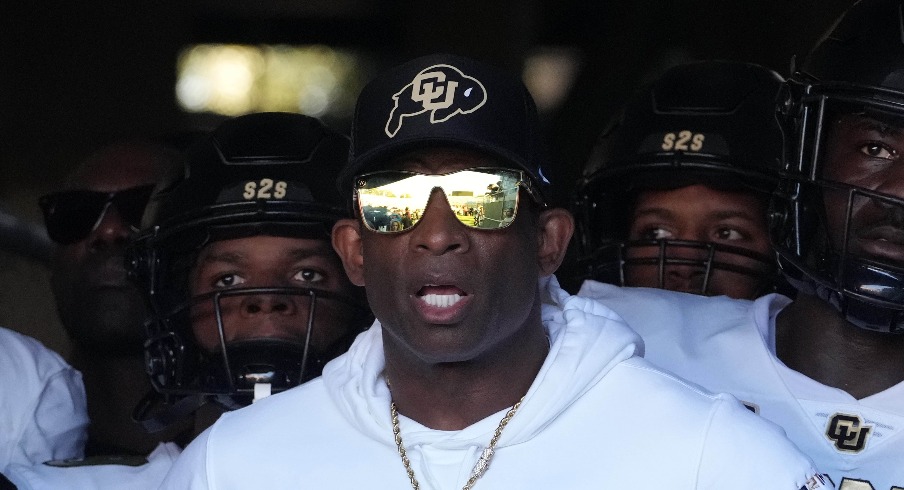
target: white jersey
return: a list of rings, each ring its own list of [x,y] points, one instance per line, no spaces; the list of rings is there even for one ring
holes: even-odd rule
[[[72,489],[101,490],[156,490],[182,450],[175,443],[160,443],[147,458],[137,457],[119,457],[107,456],[73,460],[51,461],[43,464],[30,466],[18,465],[11,465],[4,474],[20,490],[49,490]]]
[[[86,397],[80,373],[68,365],[59,355],[45,347],[37,340],[7,329],[0,328],[0,473],[10,464],[37,464],[47,460],[82,456],[87,436],[88,419],[86,409]]]
[[[844,490],[904,490],[904,383],[860,400],[839,389],[821,384],[785,366],[775,355],[775,317],[791,301],[782,295],[769,295],[753,302],[726,298],[710,298],[655,289],[622,288],[587,280],[578,295],[595,298],[614,310],[644,338],[647,359],[711,390],[732,393],[763,416],[783,427],[790,438],[826,472],[837,487]]]
[[[778,427],[749,412],[730,395],[714,395],[658,369],[638,356],[643,344],[610,310],[595,302],[568,295],[549,277],[543,284],[553,303],[543,305],[542,316],[551,340],[550,352],[517,412],[502,432],[489,468],[476,484],[479,489],[684,489],[789,490],[825,488],[810,461],[785,438]],[[377,322],[357,338],[349,351],[327,365],[321,378],[226,415],[188,446],[161,487],[167,489],[295,489],[410,488],[410,483],[394,442],[390,411],[390,394],[381,375],[385,364],[381,325]],[[439,432],[400,415],[401,434],[416,477],[422,489],[461,489],[506,411],[502,411],[461,430]]]

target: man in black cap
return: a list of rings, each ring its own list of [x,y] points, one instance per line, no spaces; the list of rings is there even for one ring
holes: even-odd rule
[[[337,222],[332,241],[352,282],[364,286],[377,321],[356,339],[349,352],[327,365],[321,378],[224,417],[186,450],[162,488],[404,488],[591,488],[823,488],[810,462],[773,426],[758,418],[729,396],[704,393],[643,361],[641,340],[607,308],[590,300],[567,295],[552,275],[561,262],[574,227],[570,213],[545,205],[539,127],[533,101],[518,78],[472,60],[448,55],[433,55],[408,62],[371,82],[359,98],[352,131],[352,151],[339,184],[358,217]],[[382,227],[373,209],[423,209],[413,227],[397,230]],[[487,228],[454,211],[469,200],[486,208]],[[500,227],[505,208],[513,208],[512,220]],[[488,185],[499,186],[491,196],[484,193]]]

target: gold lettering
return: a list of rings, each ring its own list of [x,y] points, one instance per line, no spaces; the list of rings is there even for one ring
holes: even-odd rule
[[[691,131],[683,130],[678,133],[678,139],[674,146],[675,150],[684,151],[688,151],[688,146],[687,142],[691,139],[692,135]]]
[[[870,482],[862,480],[852,480],[847,478],[843,478],[839,487],[838,490],[875,490],[875,489]]]
[[[688,130],[682,130],[676,133],[672,132],[666,133],[663,137],[661,148],[665,151],[669,151],[673,150],[678,151],[700,151],[703,147],[705,139],[705,135],[700,133],[694,133]]]
[[[274,193],[274,198],[279,199],[283,199],[286,195],[287,183],[283,181],[280,181],[275,184]]]
[[[252,181],[245,183],[243,197],[246,199],[253,199],[255,196],[256,187],[256,183]]]
[[[674,145],[675,137],[675,133],[666,133],[664,136],[662,145],[661,146],[663,150],[668,151],[673,149]]]
[[[270,191],[273,185],[273,179],[265,178],[260,180],[260,188],[257,195],[258,199],[268,199],[272,197],[272,195]]]
[[[702,150],[703,144],[705,137],[703,134],[694,134],[690,148],[691,150],[696,152]]]

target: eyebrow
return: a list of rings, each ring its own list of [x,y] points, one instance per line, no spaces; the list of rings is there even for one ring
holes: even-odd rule
[[[877,132],[884,136],[900,136],[904,131],[900,126],[892,125],[864,114],[857,114],[853,125],[858,129]]]
[[[284,249],[282,255],[297,261],[313,257],[329,256],[332,249],[327,247],[325,243],[319,244],[314,247],[298,247],[287,250]],[[232,264],[240,264],[247,258],[246,254],[235,251],[226,251],[218,253],[211,253],[204,256],[201,261],[206,264],[218,262]]]
[[[752,221],[757,221],[757,214],[753,213],[746,209],[740,210],[730,209],[732,210],[717,210],[703,216],[707,218],[714,218],[720,220],[736,218]],[[654,208],[646,208],[635,212],[633,219],[650,216],[671,219],[675,217],[675,213],[666,208],[656,207]]]
[[[741,210],[721,210],[715,212],[709,215],[721,220],[727,219],[738,218],[748,220],[756,220],[759,216],[755,213],[751,213],[748,209]]]
[[[221,262],[233,264],[242,262],[245,257],[245,254],[234,252],[223,252],[219,253],[210,253],[204,254],[199,262],[202,263],[212,263]]]

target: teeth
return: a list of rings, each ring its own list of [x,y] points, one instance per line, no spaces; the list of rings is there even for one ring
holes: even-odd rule
[[[461,296],[458,294],[443,295],[437,294],[427,294],[422,296],[422,300],[430,306],[439,307],[449,307],[461,300]]]

